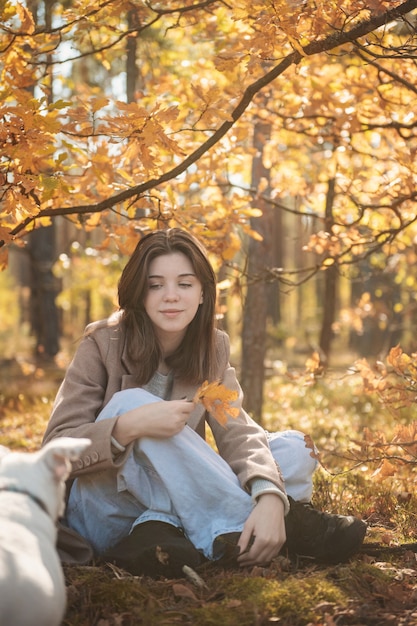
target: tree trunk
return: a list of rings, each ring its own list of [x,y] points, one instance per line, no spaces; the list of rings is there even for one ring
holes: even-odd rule
[[[274,209],[272,213],[271,221],[273,230],[271,234],[271,251],[272,257],[271,259],[273,267],[282,268],[284,265],[284,247],[283,224],[282,213],[280,210]],[[268,284],[268,318],[271,318],[273,324],[276,325],[280,323],[281,319],[281,306],[280,291],[277,287],[275,282]]]
[[[264,270],[272,265],[272,254],[273,212],[267,204],[258,199],[255,205],[263,211],[262,217],[253,219],[251,225],[262,237],[262,241],[249,240],[248,263],[248,284],[243,315],[241,383],[245,396],[245,408],[260,424],[262,419],[263,390],[264,386],[264,363],[266,351],[266,326],[268,310],[268,285],[265,278]],[[252,187],[257,188],[262,178],[266,178],[269,184],[270,176],[263,163],[263,152],[264,146],[270,138],[270,124],[265,122],[258,122],[254,129],[254,147],[256,151],[252,164]]]
[[[133,36],[127,37],[126,48],[126,94],[128,102],[135,102],[135,94],[138,87],[139,72],[137,65],[137,46],[138,40],[137,36]],[[138,14],[136,10],[130,10],[127,15],[128,29],[131,30],[139,26],[138,18]]]
[[[36,347],[35,351],[36,357],[42,361],[48,361],[53,359],[59,350],[60,329],[58,311],[55,300],[56,296],[59,291],[59,283],[53,273],[53,266],[56,260],[55,229],[55,222],[50,226],[42,226],[29,233],[27,240],[27,251],[29,255],[31,276],[30,281],[30,310],[32,331],[36,338]],[[52,103],[54,99],[53,86],[53,56],[50,51],[47,55],[48,78],[47,85],[47,97],[48,103]],[[52,16],[53,0],[44,0],[44,12],[45,28],[49,31],[52,27]]]
[[[329,357],[333,335],[333,325],[335,320],[338,278],[338,270],[335,263],[327,268],[324,275],[323,315],[319,345],[321,353],[321,359],[326,366]],[[333,225],[333,208],[335,193],[335,178],[331,178],[328,183],[328,189],[326,197],[325,222],[326,231],[330,233]]]
[[[27,250],[29,254],[31,274],[30,288],[31,286],[30,307],[32,330],[36,338],[36,355],[41,361],[53,359],[59,350],[59,318],[55,300],[57,294],[59,290],[59,284],[53,273],[53,266],[56,259],[55,252],[55,223],[50,226],[41,227],[31,232],[28,241]]]

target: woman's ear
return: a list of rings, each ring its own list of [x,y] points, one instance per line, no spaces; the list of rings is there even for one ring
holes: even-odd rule
[[[202,304],[204,299],[203,297],[203,293],[201,293],[200,300],[199,304]]]

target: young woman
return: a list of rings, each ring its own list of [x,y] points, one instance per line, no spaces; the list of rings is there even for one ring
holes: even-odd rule
[[[91,544],[96,556],[112,561],[136,574],[180,576],[184,565],[195,567],[206,559],[223,562],[235,554],[237,565],[267,564],[283,549],[327,561],[344,561],[360,548],[367,527],[360,519],[322,513],[309,506],[312,490],[312,476],[316,463],[298,430],[269,435],[243,411],[241,390],[230,362],[228,336],[215,328],[216,279],[203,247],[191,234],[176,228],[151,233],[141,239],[124,269],[118,287],[120,311],[107,320],[89,325],[58,393],[44,441],[60,436],[87,437],[93,442],[74,468],[67,510],[67,524]],[[222,426],[199,404],[192,401],[198,387],[205,381],[218,381],[238,394],[239,415]],[[212,430],[218,453],[204,440],[206,424]]]

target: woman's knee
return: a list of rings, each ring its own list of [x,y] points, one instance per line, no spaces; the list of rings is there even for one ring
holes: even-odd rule
[[[161,399],[141,388],[132,388],[124,390],[115,393],[99,414],[98,420],[109,418],[150,403],[161,401]]]
[[[299,474],[303,476],[307,474],[312,474],[316,468],[318,463],[317,458],[317,450],[311,438],[300,431],[296,430],[287,430],[280,433],[269,434],[269,444],[273,455],[284,473],[294,476]]]

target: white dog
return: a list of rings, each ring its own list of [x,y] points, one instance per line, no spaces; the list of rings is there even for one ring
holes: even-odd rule
[[[39,451],[34,453],[12,452],[0,445],[0,626],[58,626],[62,621],[66,607],[66,594],[64,576],[56,548],[56,521],[64,512],[65,482],[71,470],[71,461],[76,460],[91,442],[87,439],[79,439],[63,437],[52,441]]]

